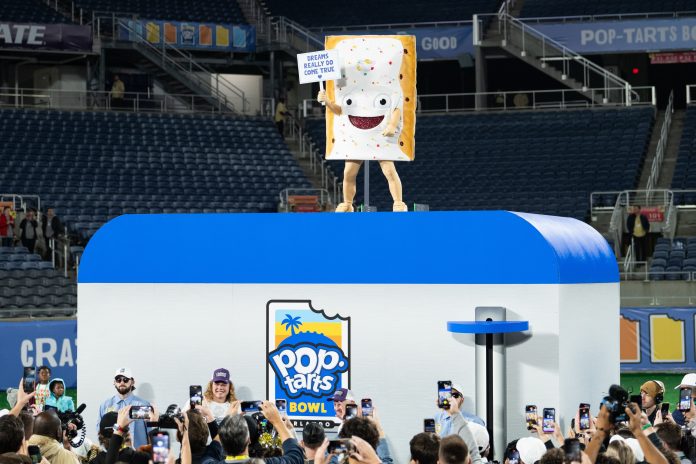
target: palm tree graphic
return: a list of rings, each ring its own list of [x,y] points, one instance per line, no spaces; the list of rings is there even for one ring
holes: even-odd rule
[[[286,314],[284,319],[281,323],[286,329],[291,331],[291,336],[294,336],[296,334],[295,330],[300,328],[299,327],[303,324],[300,322],[301,316],[293,317],[289,314]]]

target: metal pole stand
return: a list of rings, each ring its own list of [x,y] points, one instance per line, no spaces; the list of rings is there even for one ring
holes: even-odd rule
[[[504,337],[505,333],[525,331],[529,329],[529,321],[506,321],[506,309],[502,307],[476,307],[475,312],[475,321],[451,321],[447,323],[447,331],[454,333],[468,333],[475,334],[476,346],[475,356],[476,366],[476,409],[477,415],[486,417],[486,426],[488,430],[490,439],[490,448],[488,460],[492,461],[495,457],[495,445],[500,442],[504,448],[506,433],[506,423],[505,418],[506,396],[505,342]],[[504,460],[500,455],[499,460]]]

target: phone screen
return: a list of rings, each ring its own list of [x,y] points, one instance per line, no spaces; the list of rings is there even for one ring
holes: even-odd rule
[[[328,454],[348,454],[351,452],[353,447],[349,439],[338,439],[334,440],[330,440],[327,450]]]
[[[277,399],[275,402],[277,408],[281,416],[283,416],[287,415],[287,403],[285,399]]]
[[[152,437],[152,443],[153,463],[166,463],[168,458],[170,445],[169,436],[167,432],[157,432]]]
[[[661,414],[663,419],[669,414],[670,410],[670,403],[664,402],[661,405]]]
[[[642,396],[640,395],[631,395],[629,399],[629,400],[631,403],[635,403],[639,406],[637,407],[642,410]]]
[[[452,385],[452,381],[438,381],[438,407],[445,409],[449,409],[449,402],[451,398]]]
[[[358,416],[358,410],[357,405],[353,404],[348,404],[346,405],[345,406],[345,415],[344,420],[347,420]]]
[[[257,412],[261,410],[262,401],[245,401],[241,402],[241,408],[242,412]]]
[[[373,415],[373,409],[372,400],[369,398],[365,398],[361,400],[362,417],[369,417]]]
[[[554,426],[555,418],[555,408],[544,408],[543,410],[542,429],[544,433],[553,433],[555,429],[555,424]]]
[[[435,420],[431,418],[427,418],[425,419],[424,420],[424,432],[429,433],[436,433]]]
[[[537,425],[537,405],[527,405],[525,408],[525,418],[527,425],[527,430],[533,430],[535,425]]]
[[[35,445],[29,445],[28,448],[28,452],[33,464],[38,464],[42,461],[42,457],[39,446]]]
[[[684,412],[691,410],[691,400],[692,388],[681,388],[680,393],[679,410]]]
[[[36,378],[36,367],[24,367],[23,378],[23,388],[26,393],[30,393],[35,390]]]
[[[508,457],[509,464],[519,464],[520,460],[520,456],[518,450],[514,449],[509,452]]]
[[[202,405],[202,385],[191,385],[189,388],[190,403],[191,409],[195,409],[195,405]]]
[[[134,405],[136,406],[131,406],[129,413],[129,418],[136,420],[150,420],[152,409],[150,406],[138,405]]]
[[[583,431],[590,429],[591,422],[590,411],[590,405],[588,404],[581,403],[579,407],[579,430]]]

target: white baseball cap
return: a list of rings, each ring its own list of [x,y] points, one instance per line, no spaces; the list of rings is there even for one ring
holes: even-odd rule
[[[696,373],[691,373],[684,375],[681,382],[677,387],[676,385],[675,389],[684,388],[696,388]]]
[[[525,437],[518,440],[516,447],[520,455],[520,460],[525,464],[534,464],[541,459],[541,458],[547,451],[546,447],[540,439],[535,437]]]
[[[643,462],[645,459],[644,453],[637,439],[631,438],[626,439],[619,435],[615,435],[610,438],[610,443],[617,441],[621,441],[625,443],[632,451],[636,462]]]
[[[480,452],[482,452],[488,448],[490,440],[488,430],[483,426],[477,423],[469,421],[467,425],[472,434]]]
[[[462,394],[462,397],[464,394],[464,390],[461,385],[461,384],[453,382],[451,386],[453,390],[455,390]]]
[[[133,378],[133,376],[130,369],[125,367],[120,367],[122,368],[117,369],[115,373],[114,377],[123,376],[127,378]]]

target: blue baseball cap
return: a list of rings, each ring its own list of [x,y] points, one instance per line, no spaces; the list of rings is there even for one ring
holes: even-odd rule
[[[214,382],[219,382],[230,383],[230,374],[228,370],[223,368],[215,369],[212,380]]]

